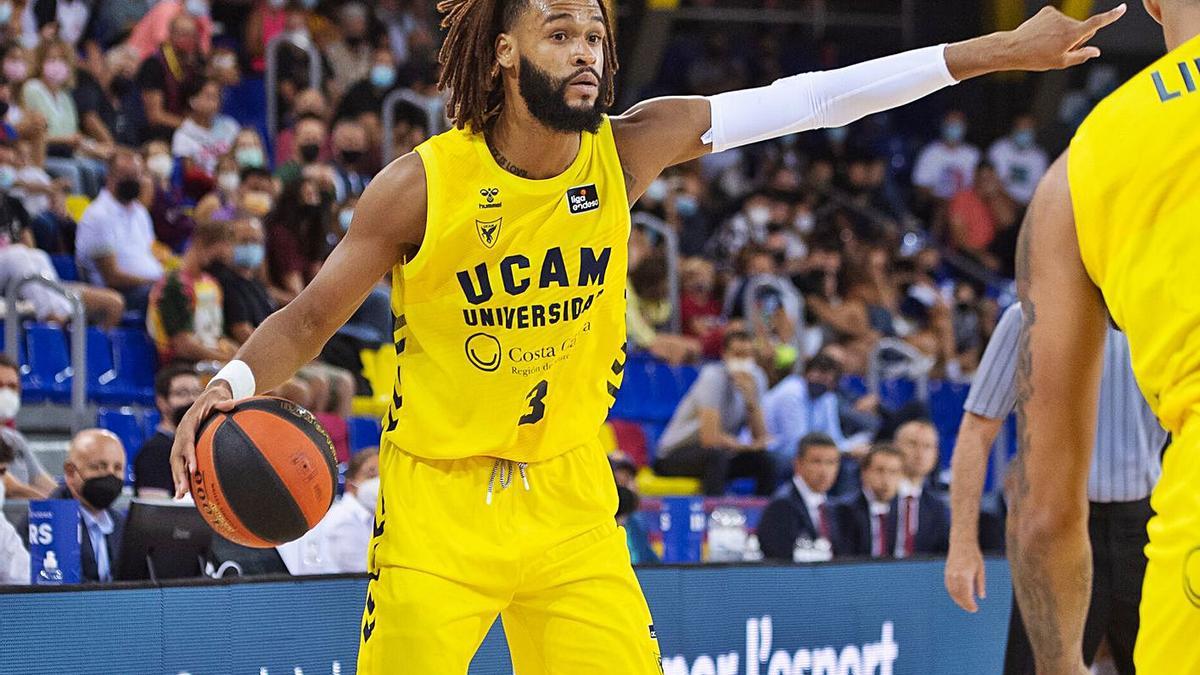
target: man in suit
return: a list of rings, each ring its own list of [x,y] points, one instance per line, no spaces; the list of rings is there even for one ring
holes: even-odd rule
[[[823,433],[809,433],[800,439],[793,463],[794,472],[792,479],[778,489],[764,511],[757,529],[757,536],[765,559],[793,562],[797,542],[802,539],[814,543],[821,539],[831,542],[835,539],[833,516],[827,509],[827,493],[837,479],[840,460],[840,451],[833,438]]]
[[[112,432],[99,429],[88,429],[80,432],[72,439],[64,467],[65,485],[50,496],[54,499],[76,499],[79,503],[83,533],[81,540],[81,559],[82,577],[85,582],[110,582],[117,567],[125,520],[124,515],[110,506],[121,493],[125,474],[125,451],[121,442]]]
[[[904,456],[904,476],[900,483],[898,501],[898,522],[895,554],[897,558],[905,558],[917,554],[946,554],[949,544],[950,511],[933,478],[939,459],[938,432],[930,420],[920,419],[905,423],[896,431],[895,444]]]
[[[861,490],[844,497],[833,504],[836,537],[833,542],[834,557],[856,557],[891,558],[895,555],[897,518],[896,500],[903,473],[903,454],[891,444],[879,443],[872,446],[861,462]]]

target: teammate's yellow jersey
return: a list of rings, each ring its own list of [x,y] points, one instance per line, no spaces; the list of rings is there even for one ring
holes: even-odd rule
[[[1200,37],[1187,42],[1144,70],[1099,104],[1079,129],[1070,147],[1068,165],[1070,189],[1082,259],[1089,275],[1102,291],[1113,320],[1128,335],[1134,372],[1145,397],[1166,428],[1177,433],[1190,408],[1200,405]]]
[[[542,181],[517,177],[498,166],[481,135],[454,129],[430,139],[416,149],[424,165],[428,201],[425,235],[416,257],[394,269],[392,300],[398,368],[393,404],[384,420],[384,439],[410,454],[431,459],[491,456],[521,462],[542,461],[595,439],[620,386],[624,360],[627,253],[630,219],[623,174],[608,117],[595,134],[583,132],[578,156],[564,173]]]

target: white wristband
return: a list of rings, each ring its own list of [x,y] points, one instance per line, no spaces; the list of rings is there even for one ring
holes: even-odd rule
[[[217,374],[213,376],[212,381],[225,380],[230,386],[233,399],[237,400],[253,396],[256,391],[256,386],[254,374],[246,363],[240,360],[232,360],[223,367]]]
[[[955,83],[945,60],[945,44],[901,53],[835,70],[806,73],[778,80],[769,86],[728,92],[709,97],[712,127],[702,138],[702,143],[712,143],[712,153],[807,130],[843,126],[871,114],[902,106]]]

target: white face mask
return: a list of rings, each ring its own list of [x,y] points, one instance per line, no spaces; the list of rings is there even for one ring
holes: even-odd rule
[[[164,180],[170,178],[174,169],[174,162],[171,156],[159,153],[151,156],[147,159],[146,164],[147,168],[157,177]]]
[[[753,373],[755,366],[755,362],[753,358],[746,357],[744,358],[732,358],[726,359],[726,363],[728,370],[732,373]]]
[[[372,512],[376,511],[376,503],[378,498],[380,486],[380,478],[376,477],[360,482],[358,485],[355,497],[362,505]]]
[[[19,393],[13,389],[5,388],[0,390],[0,421],[8,421],[14,419],[17,415],[19,411],[21,402]]]
[[[240,178],[237,173],[229,172],[223,172],[218,175],[218,186],[227,193],[231,194],[237,191],[240,184]]]
[[[770,221],[771,213],[770,207],[764,206],[756,206],[749,209],[746,215],[751,224],[757,227],[761,227],[766,225]]]

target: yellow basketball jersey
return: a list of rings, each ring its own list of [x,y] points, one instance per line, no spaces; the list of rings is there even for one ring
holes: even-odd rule
[[[1097,106],[1078,131],[1070,147],[1068,164],[1069,182],[1082,258],[1089,275],[1102,291],[1114,321],[1128,335],[1134,371],[1143,393],[1166,428],[1177,433],[1189,409],[1200,404],[1200,90],[1200,37],[1182,45],[1132,79]]]
[[[412,455],[433,459],[491,456],[517,461],[542,461],[595,439],[620,386],[626,336],[624,302],[630,220],[624,178],[608,118],[596,134],[582,133],[578,156],[564,173],[542,181],[517,177],[497,166],[481,134],[455,129],[428,140],[416,149],[424,164],[428,201],[426,232],[417,256],[393,270],[393,300],[398,371],[392,406],[384,420],[385,439]]]

